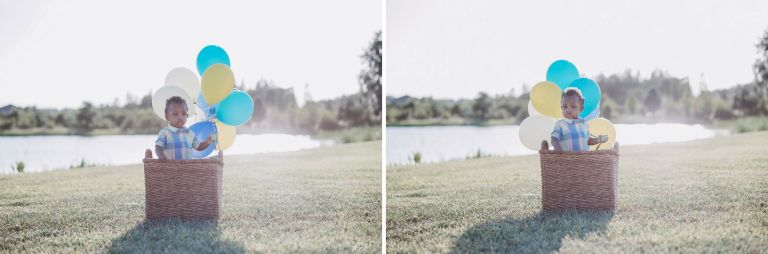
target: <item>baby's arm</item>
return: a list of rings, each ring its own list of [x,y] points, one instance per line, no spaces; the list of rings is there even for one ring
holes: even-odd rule
[[[202,151],[208,148],[213,142],[213,135],[209,135],[207,139],[204,142],[200,143],[196,149],[196,150],[201,151]]]
[[[165,156],[163,152],[163,148],[161,146],[157,145],[155,147],[155,152],[157,155],[159,160],[160,159],[164,160],[166,159]]]
[[[596,145],[598,144],[607,142],[609,138],[608,137],[607,135],[600,135],[596,137],[590,137],[588,140],[588,145]]]

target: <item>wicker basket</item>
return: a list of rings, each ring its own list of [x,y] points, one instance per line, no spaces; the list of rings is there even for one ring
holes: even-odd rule
[[[151,153],[148,149],[143,160],[144,168],[146,194],[146,219],[172,218],[193,219],[219,219],[221,204],[221,192],[223,168],[223,153],[219,152],[218,157],[190,160],[168,160],[152,159]]]
[[[618,194],[617,182],[619,155],[619,144],[615,143],[613,150],[605,150],[578,152],[568,152],[549,150],[547,141],[543,141],[540,152],[542,185],[542,206],[544,210],[561,210],[566,209],[589,210],[612,210],[616,208]]]

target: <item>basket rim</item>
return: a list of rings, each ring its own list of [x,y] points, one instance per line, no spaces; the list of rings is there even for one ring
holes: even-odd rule
[[[146,164],[148,163],[155,164],[217,164],[224,165],[223,157],[223,152],[219,151],[218,155],[215,157],[206,158],[202,159],[180,160],[170,160],[166,159],[148,158],[146,157],[141,161]]]
[[[541,148],[539,152],[540,155],[544,154],[563,155],[606,155],[604,154],[610,155],[619,156],[619,142],[615,142],[613,149],[600,150],[588,151],[567,151],[549,150],[548,142],[543,139]]]

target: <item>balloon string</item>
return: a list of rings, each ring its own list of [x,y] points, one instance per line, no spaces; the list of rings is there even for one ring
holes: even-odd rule
[[[599,150],[599,149],[602,144],[603,143],[599,143],[596,148],[595,150]],[[593,135],[590,135],[591,138],[599,138]]]
[[[216,136],[216,143],[215,147],[217,151],[221,151],[220,142],[219,144],[218,127],[217,128],[216,123],[215,118],[211,118],[210,122],[211,121],[213,123],[215,128],[213,129],[215,130],[214,133]]]

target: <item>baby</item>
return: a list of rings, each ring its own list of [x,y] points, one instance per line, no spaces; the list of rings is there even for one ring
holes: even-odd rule
[[[587,121],[578,117],[584,108],[584,98],[580,91],[576,88],[567,88],[562,95],[562,101],[561,108],[565,117],[557,121],[551,134],[551,142],[556,151],[589,151],[589,145],[595,145],[599,143],[605,143],[608,139],[608,135],[600,135],[596,138],[589,135]]]
[[[181,97],[173,96],[166,101],[165,118],[169,122],[169,126],[162,128],[159,133],[156,142],[155,151],[159,159],[184,160],[192,159],[192,148],[201,151],[206,149],[213,143],[215,135],[210,135],[206,140],[201,143],[199,139],[195,139],[195,135],[190,129],[183,127],[188,117],[186,102]]]

